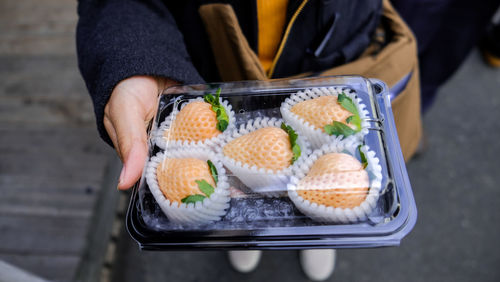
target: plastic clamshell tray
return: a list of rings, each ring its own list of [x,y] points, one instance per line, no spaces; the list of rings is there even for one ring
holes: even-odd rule
[[[297,249],[324,248],[357,248],[399,245],[401,239],[409,233],[416,222],[417,212],[395,126],[387,87],[382,81],[355,76],[334,76],[313,78],[266,81],[249,81],[178,86],[166,88],[160,96],[158,111],[151,125],[149,140],[149,159],[141,179],[133,189],[126,217],[126,226],[129,233],[138,243],[141,249],[153,250],[198,249]],[[178,113],[183,104],[210,93],[214,94],[221,89],[220,99],[231,105],[232,113],[228,113],[229,119],[233,118],[236,127],[229,126],[227,130],[237,130],[251,120],[273,119],[275,123],[283,118],[281,108],[287,98],[298,93],[334,90],[340,93],[347,93],[361,102],[364,113],[360,113],[365,133],[359,141],[369,149],[378,161],[379,176],[373,208],[365,215],[358,216],[359,211],[341,216],[335,220],[318,220],[304,214],[290,198],[290,184],[274,185],[277,194],[271,196],[249,188],[224,165],[229,189],[227,205],[220,219],[202,224],[186,224],[179,221],[166,216],[153,195],[147,180],[148,165],[157,156],[169,151],[182,150],[177,147],[166,147],[158,142],[163,124],[173,112]],[[307,152],[303,149],[302,153],[311,154],[315,146],[310,146],[311,150]],[[212,148],[214,152],[222,154],[220,149]],[[357,152],[357,158],[361,160],[361,153]],[[373,185],[373,172],[370,176]],[[285,181],[291,181],[291,175]]]

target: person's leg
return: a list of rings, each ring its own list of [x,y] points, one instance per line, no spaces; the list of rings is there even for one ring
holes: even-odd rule
[[[303,270],[306,275],[310,280],[315,281],[321,281],[325,280],[330,277],[333,272],[335,268],[336,256],[336,250],[332,249],[312,249],[308,250],[304,250],[300,251],[300,262]]]
[[[247,250],[245,251],[229,251],[228,256],[231,266],[237,271],[243,273],[247,273],[253,271],[257,266],[259,262],[261,257],[262,251],[256,250]]]

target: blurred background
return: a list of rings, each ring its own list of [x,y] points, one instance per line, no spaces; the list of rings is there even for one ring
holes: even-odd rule
[[[236,281],[307,281],[300,267],[297,251],[266,251],[257,270],[246,275],[231,270],[224,252],[141,252],[126,232],[123,224],[128,195],[115,190],[120,165],[112,150],[98,138],[91,102],[77,67],[75,51],[76,2],[56,0],[0,0],[0,281]],[[500,281],[500,166],[500,69],[485,65],[478,49],[474,48],[450,79],[439,89],[434,103],[424,115],[425,146],[421,153],[407,164],[419,214],[415,228],[401,243],[400,247],[338,251],[336,270],[328,281]]]

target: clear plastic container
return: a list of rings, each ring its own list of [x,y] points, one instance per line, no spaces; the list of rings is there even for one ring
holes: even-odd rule
[[[255,81],[178,86],[165,89],[159,99],[159,108],[152,124],[149,139],[149,158],[142,177],[133,190],[126,220],[128,231],[142,249],[291,249],[314,248],[355,248],[398,245],[401,239],[409,233],[416,222],[417,212],[398,139],[386,85],[382,81],[356,76],[338,76],[302,79],[278,80],[269,82]],[[325,115],[335,116],[339,111],[329,111],[333,97],[336,107],[342,107],[340,122],[351,116],[357,116],[339,126],[333,121],[329,129],[313,124]],[[293,106],[322,97],[301,108]],[[217,130],[213,130],[213,116],[217,116]],[[198,141],[180,141],[189,138],[202,138]],[[209,115],[223,108],[225,113]],[[221,95],[218,104],[215,97],[219,90]],[[212,94],[213,98],[203,99],[206,94]],[[293,145],[300,147],[300,154]],[[214,106],[207,105],[211,100]]]

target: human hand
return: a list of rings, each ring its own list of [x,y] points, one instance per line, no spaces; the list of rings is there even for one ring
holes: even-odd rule
[[[117,188],[123,190],[132,187],[140,177],[147,157],[147,139],[146,128],[153,117],[157,109],[157,101],[158,93],[166,87],[177,83],[171,80],[156,78],[148,76],[135,76],[126,79],[117,84],[113,91],[104,111],[104,126],[114,145],[115,149],[123,164],[118,183]]]

